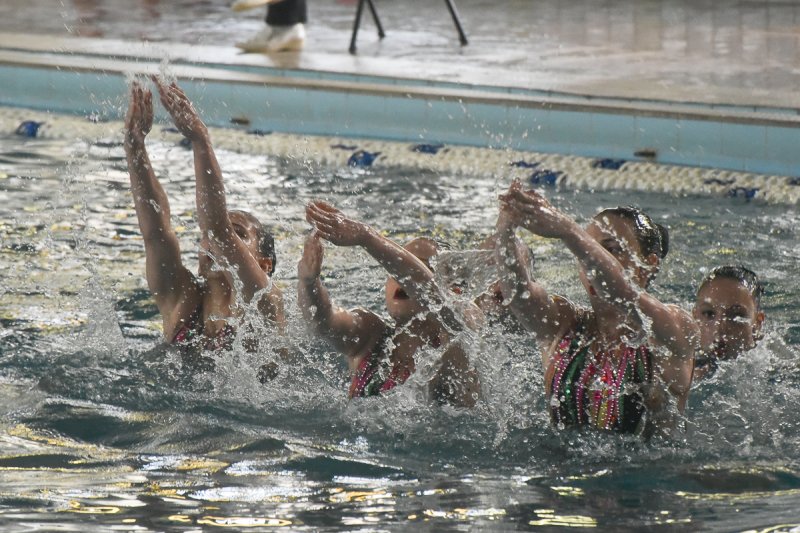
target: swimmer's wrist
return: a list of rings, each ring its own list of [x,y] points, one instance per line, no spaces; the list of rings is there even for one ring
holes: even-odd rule
[[[496,225],[495,232],[499,237],[507,239],[512,237],[515,235],[517,225],[510,221],[509,222],[499,223]]]
[[[311,286],[315,285],[320,279],[320,273],[316,273],[312,274],[298,274],[298,280],[302,283],[307,286]]]
[[[363,247],[367,245],[371,242],[376,242],[383,239],[383,238],[375,229],[368,225],[363,223],[359,223],[359,229],[357,235],[359,245]]]
[[[125,130],[124,139],[124,143],[126,146],[137,147],[144,145],[145,141],[146,134],[142,132],[136,133],[130,130]]]
[[[193,142],[199,142],[210,143],[210,138],[207,127],[201,121],[199,124],[195,125],[190,129],[189,134],[185,136]]]
[[[496,222],[495,227],[495,233],[499,235],[500,234],[504,234],[513,233],[518,225],[514,218],[510,213],[503,209],[501,209]]]
[[[563,239],[572,238],[578,238],[584,230],[579,224],[570,218],[564,217],[563,223],[557,226],[559,229],[559,238]]]

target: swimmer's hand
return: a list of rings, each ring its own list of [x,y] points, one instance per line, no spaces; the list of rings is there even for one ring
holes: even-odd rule
[[[370,231],[370,227],[360,222],[347,218],[342,212],[326,202],[320,201],[309,202],[306,208],[306,218],[316,229],[320,237],[338,246],[358,246],[364,243]]]
[[[303,254],[298,264],[298,277],[302,283],[315,280],[320,277],[324,251],[323,246],[318,233],[315,229],[306,238],[304,245]]]
[[[499,237],[506,236],[514,233],[518,225],[512,209],[501,200],[500,211],[495,226],[495,235],[489,238],[495,240]]]
[[[523,216],[514,206],[510,200],[514,193],[522,190],[521,182],[515,178],[510,185],[506,193],[499,195],[500,205],[500,210],[496,224],[496,235],[508,237],[511,234],[513,234],[515,229],[520,226],[520,222]]]
[[[158,89],[160,96],[161,103],[171,116],[176,127],[185,137],[193,141],[202,139],[207,136],[207,129],[189,99],[181,89],[174,83],[167,85],[164,81],[154,75],[152,78]]]
[[[515,224],[514,219],[509,209],[504,209],[501,203],[501,207],[496,224],[496,228],[498,231],[502,231],[515,228]]]
[[[125,119],[125,141],[126,145],[133,143],[143,143],[146,136],[152,128],[153,118],[152,93],[148,90],[143,88],[138,82],[134,81],[131,87],[131,94],[129,107]]]
[[[523,191],[518,181],[514,180],[508,192],[500,196],[501,205],[513,222],[537,235],[548,238],[561,238],[575,226],[575,222],[569,217],[551,205],[544,196],[533,190]]]

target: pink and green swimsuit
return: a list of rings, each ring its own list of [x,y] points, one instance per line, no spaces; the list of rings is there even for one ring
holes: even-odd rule
[[[393,334],[393,330],[387,330],[382,339],[378,342],[370,353],[362,359],[351,381],[349,392],[349,398],[376,396],[384,393],[404,383],[411,376],[411,371],[405,366],[401,367],[392,363],[389,356],[388,343]]]
[[[559,428],[567,426],[589,426],[605,430],[623,433],[636,433],[646,411],[643,386],[653,382],[652,353],[646,345],[635,347],[623,346],[619,357],[614,360],[605,352],[591,352],[592,343],[580,327],[562,338],[551,363],[552,380],[550,384],[549,405],[552,421]]]

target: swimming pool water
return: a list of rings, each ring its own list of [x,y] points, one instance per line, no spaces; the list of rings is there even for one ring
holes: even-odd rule
[[[417,398],[418,377],[385,398],[348,402],[343,358],[307,335],[294,305],[295,269],[306,229],[302,206],[311,199],[323,198],[401,241],[428,233],[468,249],[490,233],[497,213],[496,195],[507,186],[506,175],[452,175],[406,169],[362,169],[220,151],[230,207],[244,207],[275,226],[278,250],[277,278],[288,298],[295,362],[273,382],[262,386],[255,378],[256,363],[243,353],[225,355],[215,375],[189,375],[157,350],[160,323],[144,282],[144,253],[130,199],[123,150],[116,142],[23,139],[8,135],[0,139],[0,411],[0,527],[5,531],[190,531],[220,527],[258,531],[281,527],[293,530],[402,530],[413,527],[435,530],[570,528],[697,530],[788,530],[800,528],[800,426],[798,242],[796,209],[733,198],[545,188],[553,202],[584,221],[601,206],[636,204],[670,227],[672,250],[654,290],[662,299],[688,306],[697,283],[713,265],[741,262],[754,268],[766,281],[767,336],[759,347],[692,391],[686,432],[674,440],[644,443],[635,438],[553,430],[544,411],[539,357],[528,337],[488,332],[475,342],[475,360],[484,380],[484,397],[473,412],[433,407]],[[197,238],[190,150],[155,140],[149,144],[153,163],[167,190],[186,259],[194,262]],[[336,302],[381,311],[384,274],[365,253],[327,246],[323,273]],[[550,241],[526,237],[536,253],[536,275],[548,286],[581,301],[573,259]]]

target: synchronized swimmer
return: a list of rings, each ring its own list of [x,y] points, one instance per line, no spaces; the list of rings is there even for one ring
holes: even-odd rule
[[[153,78],[160,95],[160,100],[180,132],[192,142],[195,169],[197,214],[201,235],[198,275],[193,274],[183,263],[177,235],[171,225],[168,199],[152,168],[145,145],[145,138],[153,124],[152,93],[136,82],[132,85],[130,104],[125,121],[125,148],[135,208],[145,247],[147,284],[162,318],[165,341],[178,348],[185,365],[207,370],[214,369],[214,359],[208,353],[231,346],[234,331],[229,319],[241,317],[249,304],[254,303],[259,313],[281,335],[285,326],[284,304],[281,292],[271,281],[276,261],[273,237],[253,214],[227,208],[222,176],[206,127],[183,91],[174,84],[169,85],[157,78]],[[274,375],[276,362],[268,359],[259,371],[262,380]],[[251,351],[258,351],[258,335],[251,335],[246,344]],[[238,290],[231,273],[235,269],[240,283]],[[228,268],[212,268],[216,262]]]
[[[501,323],[530,333],[542,356],[547,407],[555,427],[583,426],[605,431],[646,435],[673,430],[686,406],[692,384],[714,373],[719,361],[734,359],[758,343],[765,318],[760,302],[764,289],[756,274],[741,266],[716,267],[700,284],[692,312],[661,301],[647,292],[669,250],[668,231],[635,206],[601,210],[584,229],[540,195],[515,181],[501,197],[495,233],[480,245],[494,258],[480,267],[493,270],[493,283],[473,303],[449,297],[461,287],[438,284],[431,259],[440,252],[437,243],[421,236],[401,246],[322,200],[309,203],[304,210],[311,228],[298,263],[298,306],[311,331],[346,356],[351,376],[349,398],[381,395],[405,383],[416,372],[421,349],[437,353],[435,366],[425,378],[427,396],[434,401],[468,409],[480,401],[480,376],[471,363],[462,332],[476,333]],[[222,175],[206,128],[192,104],[178,86],[153,77],[162,103],[180,132],[192,141],[201,254],[197,276],[184,266],[176,235],[171,226],[168,200],[151,167],[144,142],[154,120],[151,92],[134,82],[125,123],[125,146],[135,207],[145,246],[147,283],[162,317],[165,342],[177,348],[185,365],[198,370],[213,370],[215,351],[230,349],[235,326],[250,312],[262,320],[266,329],[247,327],[245,347],[257,354],[264,331],[285,346],[284,298],[272,280],[276,262],[274,238],[249,212],[227,209]],[[321,279],[325,242],[338,246],[362,248],[386,270],[385,301],[391,321],[363,308],[348,310],[335,305]],[[515,236],[518,227],[545,238],[558,239],[575,257],[590,306],[583,309],[534,280],[532,252]],[[274,378],[286,351],[266,355],[258,376],[263,381]]]

